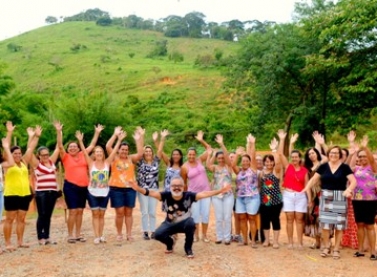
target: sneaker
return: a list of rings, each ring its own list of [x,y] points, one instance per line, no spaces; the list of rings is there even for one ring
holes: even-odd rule
[[[239,242],[240,238],[240,235],[233,235],[232,240],[234,242]]]
[[[190,250],[186,252],[186,257],[190,259],[194,258],[194,252],[193,254],[192,250]]]
[[[151,237],[151,239],[155,239],[155,232],[152,232],[151,235],[150,239]]]
[[[148,234],[148,232],[144,232],[143,235],[143,239],[146,240],[150,240],[150,238]]]
[[[95,237],[94,242],[95,245],[100,244],[100,238],[96,238]]]
[[[224,244],[226,245],[230,245],[231,243],[231,241],[227,240],[227,242],[226,240]]]
[[[103,236],[100,237],[100,242],[102,243],[106,243],[107,242],[105,237]]]

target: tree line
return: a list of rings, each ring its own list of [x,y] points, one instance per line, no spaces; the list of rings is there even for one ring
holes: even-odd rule
[[[191,12],[183,16],[171,15],[159,20],[145,19],[136,15],[131,15],[123,17],[111,17],[108,12],[96,8],[90,9],[75,15],[62,18],[63,22],[76,21],[93,21],[102,26],[108,26],[113,25],[131,29],[150,30],[164,33],[165,37],[183,37],[220,39],[230,41],[237,40],[253,32],[264,32],[268,26],[274,25],[277,23],[269,21],[261,22],[257,20],[241,21],[236,19],[226,22],[219,23],[215,22],[205,22],[206,16],[200,12]],[[45,23],[54,23],[58,22],[58,18],[51,16],[46,16]]]

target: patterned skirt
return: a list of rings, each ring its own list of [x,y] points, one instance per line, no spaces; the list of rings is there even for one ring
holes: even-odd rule
[[[345,230],[347,226],[347,200],[343,195],[343,191],[337,190],[322,190],[321,195],[319,209],[319,221],[322,229],[329,230],[333,228],[336,230]]]

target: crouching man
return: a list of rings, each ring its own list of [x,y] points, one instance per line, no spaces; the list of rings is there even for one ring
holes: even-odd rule
[[[181,233],[185,233],[185,241],[184,248],[187,258],[193,258],[194,256],[192,249],[193,239],[194,239],[195,225],[194,221],[191,216],[191,209],[192,203],[198,200],[216,195],[231,190],[231,185],[228,185],[218,190],[201,192],[197,193],[184,191],[184,181],[180,176],[176,176],[171,179],[170,192],[166,192],[150,191],[147,189],[139,187],[136,182],[130,182],[133,189],[147,196],[155,198],[163,202],[164,210],[168,212],[165,220],[155,232],[155,239],[166,245],[165,253],[168,254],[172,253],[176,238],[174,234]]]

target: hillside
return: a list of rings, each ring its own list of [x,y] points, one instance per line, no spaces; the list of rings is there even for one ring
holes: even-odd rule
[[[130,129],[139,124],[151,130],[168,128],[180,138],[173,144],[186,142],[188,133],[192,139],[193,132],[199,128],[211,133],[232,131],[236,129],[244,129],[244,123],[230,117],[231,113],[240,119],[239,110],[228,110],[231,98],[222,91],[222,77],[220,69],[202,69],[193,65],[198,55],[215,57],[215,52],[222,52],[222,59],[237,52],[238,43],[211,39],[167,38],[157,32],[126,29],[114,26],[106,27],[97,26],[94,22],[67,22],[40,28],[0,42],[0,56],[2,61],[8,64],[6,73],[14,79],[17,85],[14,93],[23,104],[35,100],[35,94],[43,101],[51,101],[55,107],[51,108],[51,102],[45,103],[46,111],[37,114],[46,120],[52,117],[78,124],[69,129],[82,128],[83,123],[98,122],[105,123],[111,128],[117,124],[130,125]],[[112,122],[104,122],[99,118],[77,118],[73,115],[65,120],[66,112],[63,108],[72,98],[100,95],[104,101],[111,101],[124,108],[129,108],[133,118],[125,116]],[[156,47],[156,42],[167,40],[168,55],[178,51],[185,59],[181,62],[173,62],[166,57],[150,58],[145,57]],[[24,124],[33,120],[25,120],[25,113],[15,115],[14,121]],[[21,47],[20,51],[12,51],[11,46]],[[30,106],[26,114],[36,113]],[[145,112],[135,111],[133,104]],[[80,105],[80,99],[69,103]],[[104,116],[105,111],[99,111],[100,116]],[[133,117],[141,114],[142,118]],[[78,108],[85,109],[85,105]]]

